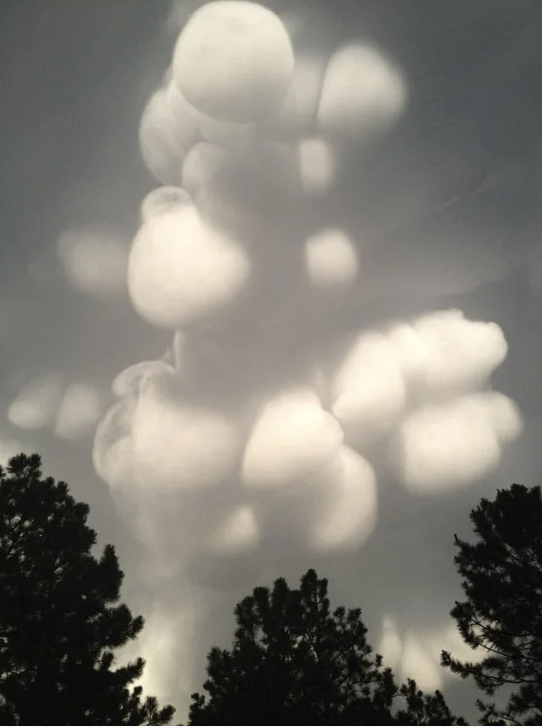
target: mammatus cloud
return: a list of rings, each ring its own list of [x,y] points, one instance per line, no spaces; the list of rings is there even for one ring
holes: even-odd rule
[[[383,491],[429,496],[466,488],[493,473],[523,426],[515,403],[492,388],[492,376],[508,354],[503,332],[495,323],[469,320],[461,311],[430,298],[469,292],[488,281],[498,281],[508,272],[508,258],[494,232],[478,219],[448,225],[446,218],[404,237],[401,224],[416,217],[418,199],[378,212],[378,180],[364,180],[375,196],[370,215],[358,214],[356,192],[345,202],[346,168],[359,151],[384,142],[408,113],[412,90],[400,65],[375,44],[353,40],[327,51],[301,44],[277,14],[253,2],[210,2],[195,12],[180,31],[170,66],[143,112],[139,128],[140,156],[158,184],[141,202],[139,229],[128,252],[123,241],[96,228],[71,229],[59,239],[57,254],[65,279],[77,291],[100,298],[126,294],[143,322],[172,338],[169,353],[129,366],[112,382],[111,406],[96,428],[92,458],[98,475],[107,483],[118,510],[147,550],[156,580],[183,574],[196,589],[251,588],[281,550],[317,559],[363,553],[383,513]],[[78,440],[94,429],[103,403],[92,383],[47,375],[28,382],[7,406],[10,425],[31,432],[50,427],[60,439]],[[438,637],[411,632],[402,640],[392,617],[383,624],[385,653],[397,651],[399,668],[412,675],[423,671],[426,684],[440,686],[432,651]],[[156,603],[149,622],[148,645],[161,674],[179,622]],[[366,303],[416,295],[423,313],[365,319]],[[351,319],[343,325],[334,315],[344,307]],[[425,190],[431,200],[432,179]]]
[[[61,439],[69,441],[75,441],[84,439],[94,427],[101,415],[103,405],[102,398],[96,387],[84,382],[76,382],[69,385],[64,392],[59,408],[55,425],[55,434]]]
[[[27,431],[38,431],[50,426],[60,439],[68,441],[84,440],[94,429],[102,413],[103,401],[98,389],[90,383],[82,382],[73,382],[68,384],[57,374],[37,376],[23,387],[8,407],[7,418],[10,424]]]
[[[373,135],[392,125],[404,111],[407,100],[407,87],[400,70],[384,58],[380,52],[373,48],[360,44],[351,44],[338,49],[330,59],[325,72],[317,114],[317,125],[320,132],[327,136],[355,141],[370,140]]]
[[[142,116],[139,133],[141,154],[145,163],[153,175],[165,184],[174,184],[178,180],[179,166],[184,156],[200,138],[200,116],[180,94],[171,83],[157,90],[151,98]]]
[[[147,218],[133,243],[128,264],[128,288],[131,300],[138,313],[151,324],[174,329],[210,314],[224,306],[239,293],[247,281],[250,271],[250,263],[244,250],[233,240],[205,222],[195,206],[189,200],[183,200],[180,204],[160,209],[156,201],[146,205],[145,212]]]
[[[57,246],[57,254],[65,276],[72,288],[85,294],[103,298],[109,298],[120,293],[125,294],[126,286],[126,270],[128,251],[126,243],[110,232],[90,229],[74,229],[64,233],[59,240]]]
[[[290,82],[294,68],[294,54],[288,34],[278,16],[261,5],[235,0],[207,3],[194,13],[185,26],[175,49],[173,59],[173,73],[176,84],[187,100],[198,110],[216,119],[234,122],[253,122],[267,115],[282,101]]]
[[[249,438],[244,453],[241,471],[243,482],[250,488],[276,488],[287,487],[310,475],[330,462],[338,452],[342,442],[343,436],[340,426],[332,416],[324,411],[316,394],[308,389],[302,389],[283,392],[278,397],[268,400],[257,416],[252,433]]]
[[[62,380],[56,375],[51,374],[38,377],[23,387],[17,396],[11,403],[8,409],[7,416],[10,423],[24,430],[38,430],[50,424],[54,419],[62,394]]]
[[[435,628],[422,633],[410,629],[401,639],[400,630],[396,622],[392,616],[386,615],[383,620],[382,636],[377,648],[377,652],[386,656],[386,663],[397,673],[403,675],[416,675],[417,682],[428,691],[441,690],[443,686],[442,674],[435,670],[435,665],[438,661],[442,649],[450,651],[460,660],[473,660],[473,653],[470,647],[463,641],[454,626],[446,622]]]
[[[363,544],[370,535],[376,524],[378,507],[377,484],[375,473],[367,460],[350,448],[342,447],[335,458],[329,463],[324,472],[320,472],[316,477],[321,481],[320,485],[324,487],[325,499],[319,514],[312,521],[308,530],[306,545],[310,553],[329,553],[352,550]]]
[[[241,543],[256,543],[256,532],[262,528],[274,533],[293,527],[303,548],[322,552],[356,548],[372,532],[377,506],[377,478],[369,462],[371,447],[379,441],[399,479],[411,492],[432,493],[473,483],[496,469],[506,445],[521,433],[521,418],[513,402],[488,387],[491,373],[502,362],[507,349],[500,329],[496,325],[468,321],[456,310],[428,314],[411,322],[394,322],[376,330],[362,332],[342,355],[324,383],[329,395],[321,399],[322,383],[310,385],[309,361],[305,386],[284,386],[273,396],[260,395],[260,406],[242,399],[224,410],[198,403],[183,394],[182,351],[179,371],[162,360],[133,366],[114,380],[113,390],[122,400],[111,409],[97,431],[94,454],[96,467],[121,502],[127,488],[137,489],[133,474],[137,472],[142,489],[176,494],[182,510],[183,493],[201,494],[202,507],[209,490],[232,489],[241,504],[215,523],[216,533],[207,535],[211,543],[215,536],[222,545],[215,553],[225,553],[224,539],[235,541],[235,524],[239,525]],[[293,505],[300,509],[278,523],[268,516]],[[451,350],[466,351],[462,364],[450,363]]]
[[[510,440],[516,439],[521,432],[521,419],[515,405],[507,398],[496,392],[484,392],[457,397],[449,402],[423,406],[413,411],[399,426],[397,457],[398,475],[412,492],[436,492],[440,489],[452,489],[472,483],[495,471],[500,463],[502,452]]]
[[[351,240],[339,229],[325,229],[307,239],[305,251],[305,265],[311,283],[316,287],[329,288],[346,286],[353,283],[358,276],[360,266],[359,261],[359,254]]]

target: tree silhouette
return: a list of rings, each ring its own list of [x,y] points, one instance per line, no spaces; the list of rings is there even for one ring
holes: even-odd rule
[[[331,612],[326,579],[319,579],[312,569],[302,577],[299,589],[290,589],[283,578],[276,580],[272,589],[258,587],[234,608],[237,626],[232,650],[224,650],[214,647],[208,655],[207,679],[203,686],[208,695],[193,694],[189,725],[467,725],[452,716],[441,694],[424,695],[412,680],[398,689],[390,669],[383,668],[381,656],[374,655],[367,641],[367,629],[361,618],[361,610],[340,607]],[[394,715],[391,708],[400,701],[404,707]]]
[[[487,696],[494,696],[499,689],[506,694],[504,709],[497,709],[494,703],[476,702],[482,713],[482,724],[489,725],[501,724],[540,725],[542,721],[542,501],[540,487],[528,489],[521,485],[513,485],[510,489],[498,490],[494,501],[483,499],[470,515],[478,540],[472,544],[455,537],[455,544],[459,550],[455,557],[466,599],[456,603],[451,613],[465,642],[473,648],[482,650],[484,658],[477,662],[460,662],[447,652],[442,652],[441,663],[464,678],[470,677]]]
[[[143,618],[132,616],[128,607],[118,601],[123,578],[113,546],[106,546],[98,560],[91,552],[96,542],[96,533],[86,525],[89,506],[70,497],[67,484],[42,477],[39,455],[18,455],[10,460],[7,469],[0,467],[0,721],[4,725],[162,725],[169,723],[174,711],[171,706],[159,707],[154,696],[143,699],[141,687],[130,687],[142,674],[144,661],[140,659],[116,668],[113,651],[137,637],[143,626]]]

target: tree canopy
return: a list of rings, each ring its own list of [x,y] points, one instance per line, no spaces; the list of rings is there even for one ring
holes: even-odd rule
[[[171,706],[160,707],[154,697],[143,698],[141,686],[130,687],[142,674],[144,662],[141,658],[120,667],[115,666],[114,651],[137,637],[143,627],[143,618],[133,616],[129,608],[119,600],[123,578],[114,547],[107,545],[98,559],[91,553],[96,543],[96,533],[87,525],[88,505],[74,500],[65,483],[42,477],[40,456],[19,455],[10,460],[7,468],[0,468],[0,723],[4,725],[165,725],[175,713]]]
[[[451,612],[466,643],[483,654],[480,662],[461,662],[447,652],[442,652],[441,663],[463,678],[471,678],[486,696],[504,695],[504,705],[498,709],[492,702],[477,701],[483,724],[541,725],[542,721],[542,501],[540,487],[528,488],[516,484],[505,490],[499,490],[493,502],[484,498],[470,515],[477,539],[473,544],[455,537],[455,544],[458,549],[455,560],[466,599],[456,602]]]
[[[89,506],[72,498],[65,482],[42,477],[40,456],[16,455],[0,473],[0,725],[166,725],[175,714],[172,706],[160,707],[155,697],[144,697],[138,682],[145,664],[141,658],[117,666],[114,652],[138,637],[144,625],[142,617],[134,617],[120,596],[123,577],[113,545],[96,549],[96,534],[87,524]],[[310,569],[301,579],[299,588],[290,588],[284,578],[277,579],[271,588],[259,586],[235,606],[236,629],[231,649],[212,648],[207,657],[207,676],[202,693],[193,693],[189,719],[191,725],[467,725],[463,719],[453,716],[440,691],[426,695],[412,679],[399,686],[392,672],[369,644],[361,609],[331,608],[327,582]],[[455,563],[462,580],[464,600],[456,602],[451,613],[465,642],[481,654],[478,662],[461,661],[443,650],[440,663],[462,677],[472,679],[485,696],[501,703],[477,701],[482,725],[540,725],[542,721],[542,497],[540,487],[515,486],[498,491],[494,500],[482,499],[470,515],[475,537],[473,544],[455,536]]]
[[[194,693],[190,710],[190,725],[466,725],[464,720],[453,717],[440,692],[424,695],[412,680],[398,688],[390,669],[383,667],[382,657],[375,654],[367,640],[367,629],[362,619],[361,610],[339,607],[331,612],[326,579],[319,579],[314,570],[310,570],[302,577],[299,589],[290,589],[283,578],[277,579],[272,588],[258,587],[235,607],[236,628],[232,650],[213,648],[208,655],[207,679],[203,686],[207,695]]]

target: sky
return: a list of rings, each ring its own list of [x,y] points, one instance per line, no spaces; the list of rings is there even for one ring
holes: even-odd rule
[[[176,704],[182,722],[191,692],[201,687],[207,649],[231,642],[234,604],[254,587],[283,575],[294,584],[310,566],[329,579],[332,603],[362,607],[371,641],[400,679],[413,676],[426,690],[443,689],[453,706],[464,709],[472,701],[465,687],[438,668],[440,649],[464,650],[447,613],[461,594],[453,565],[453,534],[469,535],[468,512],[484,497],[514,482],[538,483],[542,404],[539,381],[542,262],[540,203],[542,103],[538,89],[542,58],[538,40],[542,9],[536,0],[425,3],[353,0],[266,3],[133,0],[4,0],[0,5],[0,247],[1,305],[0,452],[3,460],[18,451],[42,453],[45,472],[68,482],[75,496],[89,503],[100,542],[116,544],[125,576],[124,598],[148,623],[133,652],[147,658],[145,688]]]

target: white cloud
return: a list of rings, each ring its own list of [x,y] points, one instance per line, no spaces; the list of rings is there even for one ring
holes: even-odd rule
[[[274,109],[285,95],[294,67],[294,58],[289,37],[279,17],[271,11],[257,4],[235,0],[225,0],[206,4],[194,13],[181,33],[176,45],[173,64],[175,81],[187,99],[200,111],[218,119],[237,122],[255,121]]]
[[[502,444],[520,433],[520,425],[512,405],[507,405],[499,396],[496,400],[492,392],[484,392],[462,396],[443,403],[423,406],[406,416],[398,431],[397,464],[399,473],[408,489],[417,493],[433,493],[468,485],[494,471],[500,463]]]
[[[144,479],[152,488],[180,490],[216,486],[230,474],[236,462],[241,445],[236,425],[225,415],[209,408],[176,401],[162,391],[159,383],[149,379],[142,390],[133,416],[132,429],[133,459],[136,466],[145,475]]]
[[[340,48],[330,59],[324,79],[321,98],[318,110],[318,127],[322,134],[329,134],[347,140],[356,140],[371,139],[375,132],[388,129],[399,117],[405,108],[407,100],[407,88],[402,72],[375,49],[361,44],[351,44]]]
[[[182,206],[191,204],[191,198],[183,188],[167,185],[153,189],[145,198],[141,206],[141,218],[144,223],[154,217],[173,212]]]
[[[268,400],[261,410],[247,444],[242,465],[242,475],[244,483],[251,488],[273,489],[288,486],[327,465],[337,453],[343,438],[341,428],[333,417],[324,411],[315,393],[307,389],[294,389],[283,393]]]
[[[318,519],[314,519],[308,538],[307,545],[311,553],[328,553],[352,551],[364,543],[373,531],[377,521],[377,484],[375,474],[369,463],[357,453],[343,446],[334,460],[320,477],[325,478],[327,489],[326,506]]]
[[[396,356],[392,347],[384,335],[376,332],[361,334],[347,353],[332,380],[333,403],[332,410],[344,429],[349,443],[358,445],[376,440],[388,433],[397,422],[403,411],[406,404],[406,392],[404,379]]]
[[[502,247],[491,234],[445,228],[385,241],[371,249],[369,232],[389,230],[412,215],[424,213],[433,193],[420,197],[417,179],[400,179],[397,186],[410,200],[375,200],[387,222],[381,227],[342,200],[341,175],[353,144],[370,140],[396,123],[406,108],[409,93],[403,72],[376,49],[359,43],[342,46],[327,60],[325,52],[293,52],[286,28],[274,13],[252,2],[210,2],[195,12],[178,39],[171,74],[145,110],[140,129],[141,150],[148,168],[165,186],[148,194],[141,208],[142,226],[131,248],[127,285],[134,308],[150,324],[175,331],[175,354],[166,361],[144,362],[124,370],[113,382],[113,392],[123,400],[107,413],[97,431],[93,452],[96,469],[110,487],[116,506],[148,549],[153,579],[171,580],[175,573],[211,590],[253,587],[261,571],[273,569],[282,552],[289,566],[299,558],[325,558],[359,550],[369,539],[379,519],[378,467],[391,468],[411,494],[424,496],[471,485],[501,464],[505,447],[521,434],[523,420],[513,401],[489,389],[491,376],[507,354],[503,332],[493,323],[467,321],[460,311],[434,311],[411,321],[394,322],[356,333],[334,367],[328,364],[336,348],[334,321],[346,326],[341,304],[409,299],[413,295],[431,310],[431,297],[470,291],[482,281],[499,279],[508,269]],[[390,618],[385,625],[383,641],[397,663],[431,689],[441,684],[432,654],[432,639]],[[304,385],[319,359],[323,362],[316,392]],[[360,219],[355,239],[364,240],[362,279],[358,249],[345,230],[353,230]],[[166,660],[167,629],[153,632]],[[309,33],[310,25],[299,27],[299,38]]]
[[[237,509],[222,522],[211,537],[208,543],[209,550],[219,555],[235,554],[253,549],[258,544],[259,538],[259,527],[253,510],[248,506],[243,506]]]
[[[195,195],[203,184],[212,178],[216,173],[222,169],[228,155],[227,151],[215,145],[208,142],[200,142],[193,147],[186,157],[182,169],[182,180],[183,186],[191,195]]]
[[[122,473],[131,467],[133,459],[130,436],[132,419],[137,402],[136,398],[125,398],[108,409],[98,425],[94,438],[92,456],[93,464],[99,477],[105,482],[111,484],[122,478]]]
[[[262,121],[260,125],[263,135],[278,139],[295,139],[305,137],[315,131],[315,122],[320,101],[323,80],[326,68],[326,60],[316,53],[298,53],[296,57],[294,72],[286,95],[278,111]]]
[[[75,382],[68,386],[59,405],[54,431],[59,438],[69,441],[76,441],[86,437],[91,433],[102,413],[102,400],[99,392],[96,387],[84,382]]]
[[[321,195],[331,191],[337,179],[339,162],[337,149],[332,146],[330,142],[318,137],[307,137],[299,141],[298,147],[299,165],[300,175],[305,192],[310,195]]]
[[[183,97],[179,90],[171,83],[157,90],[151,97],[146,106],[140,122],[139,133],[139,143],[142,157],[151,174],[164,185],[178,185],[180,181],[182,160],[191,147],[201,139],[201,116]]]
[[[133,242],[128,267],[128,290],[135,309],[142,317],[155,326],[174,329],[184,324],[203,318],[225,306],[237,296],[249,277],[250,265],[247,255],[235,241],[205,223],[193,205],[183,205],[161,216],[154,216],[144,223]]]
[[[126,284],[126,271],[129,249],[127,243],[112,233],[104,231],[89,229],[73,229],[65,232],[60,238],[57,247],[58,257],[68,282],[74,290],[101,298],[106,298],[116,294],[125,292]]]
[[[24,430],[38,430],[48,426],[54,421],[65,385],[58,375],[50,374],[36,377],[21,389],[17,396],[8,407],[7,416],[10,423]]]
[[[112,393],[120,398],[124,397],[135,396],[139,393],[141,384],[144,379],[161,374],[166,375],[168,374],[173,375],[174,371],[172,366],[162,360],[152,360],[139,363],[131,366],[124,370],[115,377],[111,386]]]
[[[339,229],[325,229],[312,236],[306,241],[305,250],[305,264],[311,282],[315,287],[324,289],[347,286],[353,283],[357,278],[359,271],[358,253],[353,243],[347,235]]]
[[[192,538],[190,552],[187,562],[187,571],[193,583],[215,590],[231,590],[254,582],[263,565],[262,559],[266,559],[261,548],[262,542],[262,533],[260,521],[252,507],[246,504],[238,505],[233,504],[222,508],[209,509],[199,521]]]
[[[256,144],[256,126],[253,124],[240,123],[216,119],[202,114],[201,128],[203,137],[206,141],[223,149],[236,152],[248,152],[254,148]]]
[[[422,338],[427,347],[427,367],[425,385],[432,393],[441,390],[461,390],[484,387],[490,374],[504,361],[507,353],[507,345],[502,330],[494,323],[467,321],[461,311],[451,310],[443,312],[436,312],[418,319],[414,324],[414,329]]]

